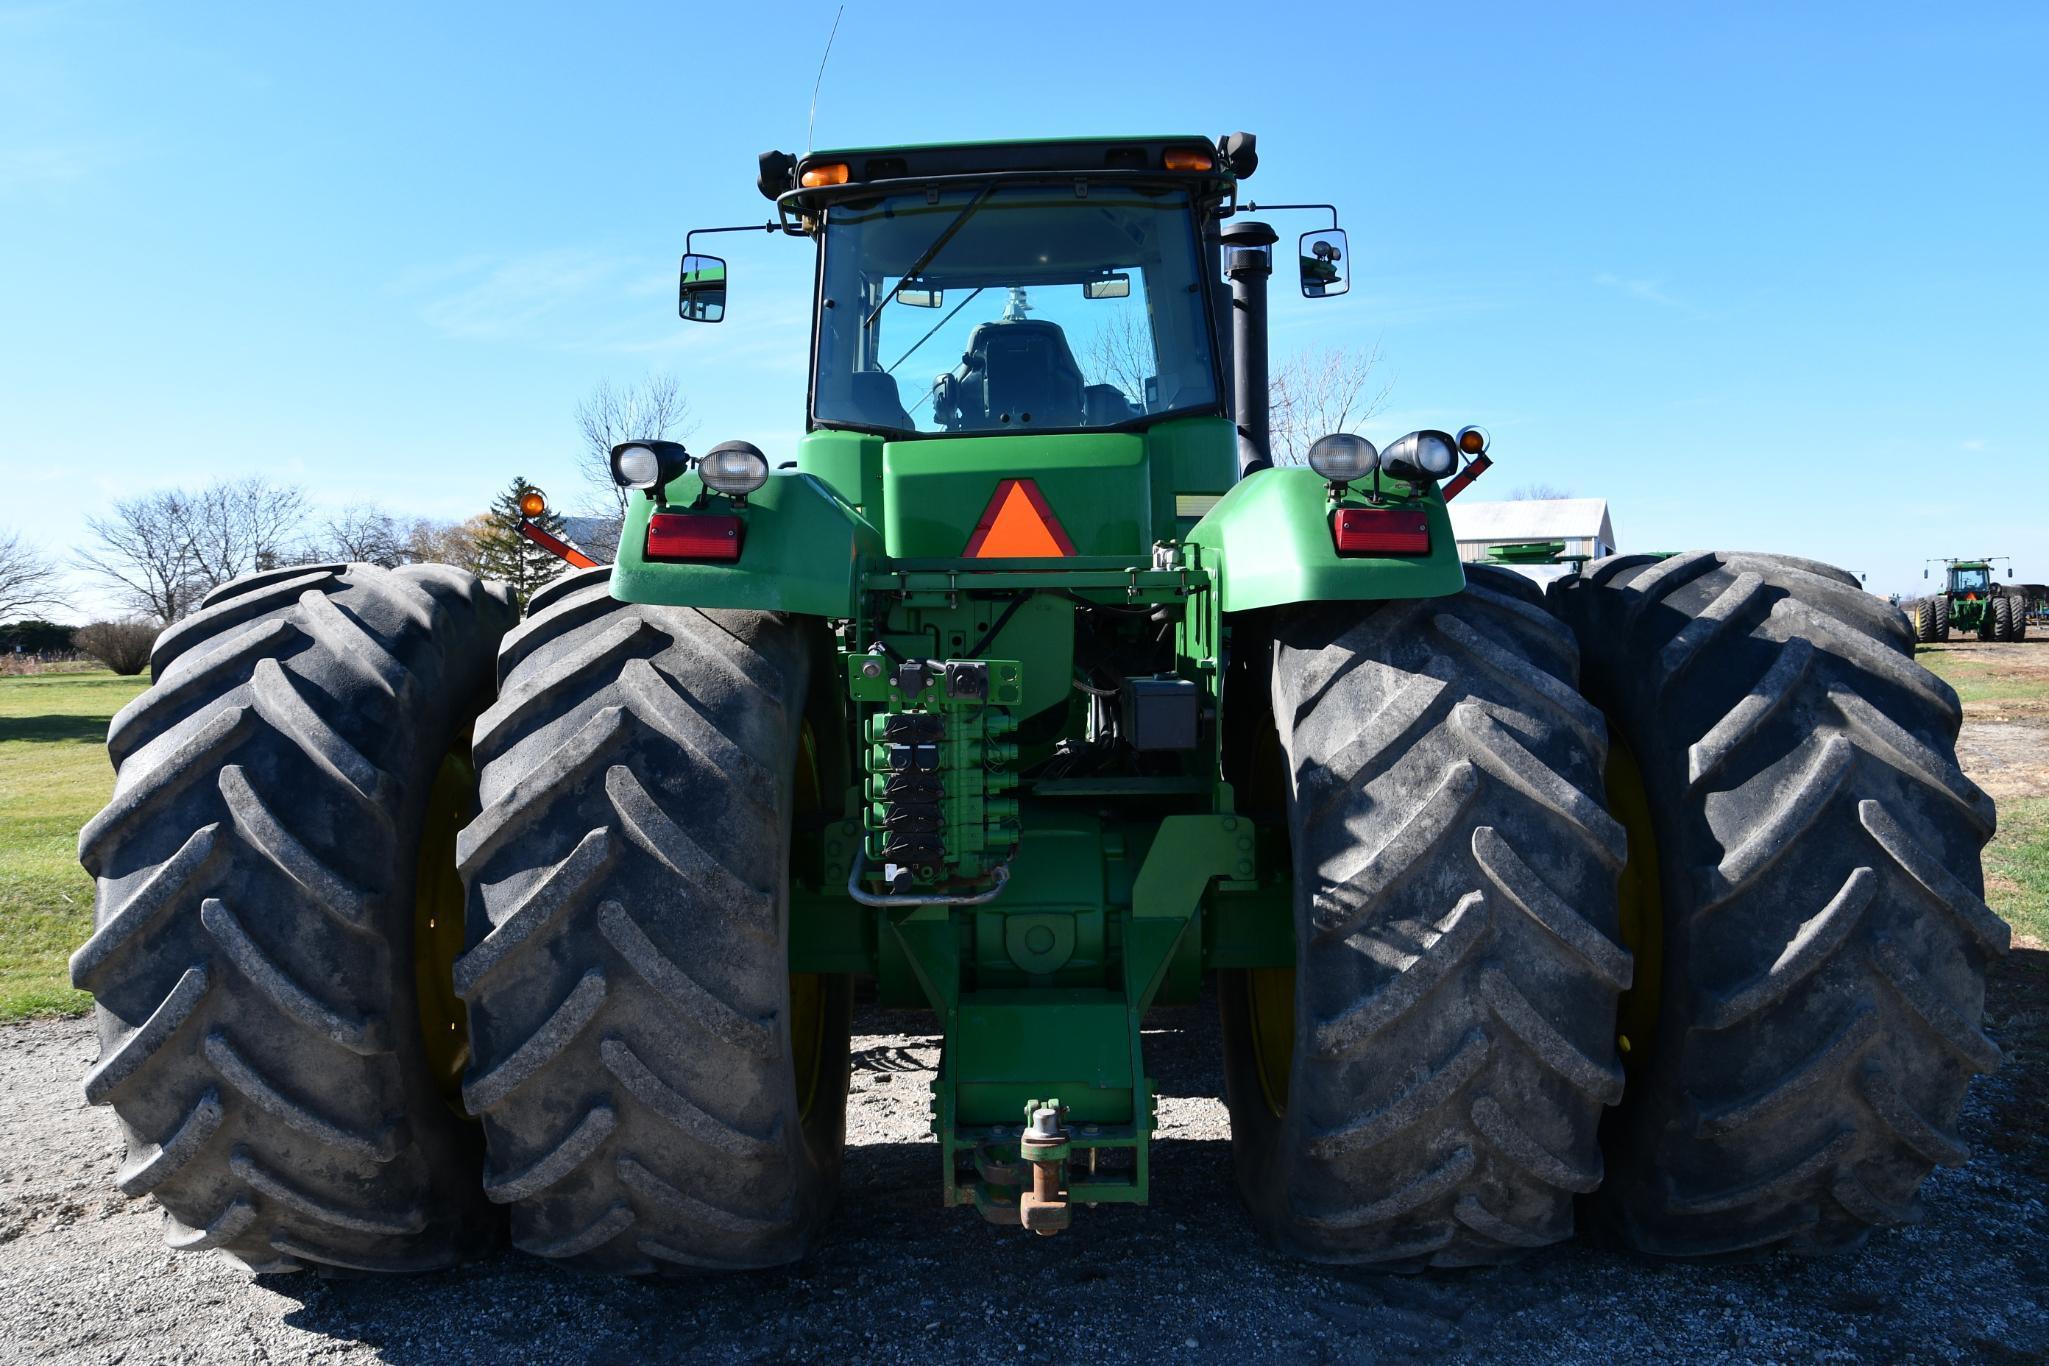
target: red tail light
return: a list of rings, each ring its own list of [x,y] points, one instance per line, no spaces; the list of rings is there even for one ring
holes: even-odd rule
[[[741,520],[738,516],[722,515],[654,513],[649,519],[644,558],[656,561],[734,562],[739,558],[741,546]]]
[[[1354,508],[1339,508],[1333,515],[1332,528],[1335,547],[1340,555],[1415,555],[1430,553],[1430,537],[1425,514],[1421,511],[1381,508]]]

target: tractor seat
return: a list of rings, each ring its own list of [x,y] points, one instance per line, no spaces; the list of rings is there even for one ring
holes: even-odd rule
[[[852,414],[862,425],[908,431],[914,429],[914,423],[902,404],[898,387],[893,377],[881,370],[855,370],[849,377],[849,407]]]
[[[979,324],[970,335],[968,349],[970,383],[978,385],[987,428],[1006,428],[1020,426],[1053,428],[1081,426],[1084,419],[1084,391],[1081,373],[1061,327],[1049,321],[1021,319]]]

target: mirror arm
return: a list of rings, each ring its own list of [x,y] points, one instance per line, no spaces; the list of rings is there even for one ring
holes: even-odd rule
[[[1330,230],[1337,230],[1339,226],[1338,212],[1334,204],[1322,203],[1282,204],[1262,204],[1248,201],[1242,208],[1247,212],[1266,212],[1292,210],[1316,210],[1329,212],[1331,219]]]
[[[692,229],[686,234],[685,254],[694,254],[694,237],[700,234],[706,235],[737,232],[758,232],[773,233],[779,231],[781,224],[774,222],[769,223]]]

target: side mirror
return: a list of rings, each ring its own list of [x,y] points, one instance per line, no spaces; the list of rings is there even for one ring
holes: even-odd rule
[[[1106,276],[1102,278],[1083,282],[1082,288],[1085,299],[1127,298],[1130,294],[1130,279],[1128,274],[1119,273]]]
[[[1345,231],[1337,229],[1302,234],[1299,240],[1298,254],[1302,294],[1309,299],[1342,295],[1348,291],[1349,281],[1343,266],[1347,243]]]
[[[723,258],[690,254],[682,258],[679,283],[679,316],[685,320],[712,323],[721,321],[725,310],[726,298],[726,263]]]
[[[1924,581],[1930,577],[1930,571],[1924,567]]]

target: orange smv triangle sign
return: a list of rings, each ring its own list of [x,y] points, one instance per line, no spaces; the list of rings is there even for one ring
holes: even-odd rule
[[[1036,558],[1074,555],[1075,546],[1032,479],[1001,479],[963,553],[968,558]]]

